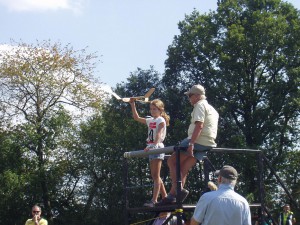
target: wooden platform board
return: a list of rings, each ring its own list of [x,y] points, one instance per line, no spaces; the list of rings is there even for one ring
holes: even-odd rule
[[[174,211],[178,209],[183,209],[183,211],[194,211],[196,205],[187,205],[185,204],[181,206],[176,204],[172,204],[163,206],[149,207],[141,207],[131,208],[127,208],[128,212],[136,213],[147,212],[169,212]]]
[[[179,205],[175,204],[170,204],[170,205],[151,207],[141,207],[131,208],[127,208],[127,211],[133,213],[152,212],[170,212],[174,211],[178,209],[182,209],[184,213],[185,212],[193,212],[195,209],[196,205],[194,204],[187,204]],[[250,208],[257,207],[261,207],[261,204],[259,203],[251,203],[253,204],[249,204]]]

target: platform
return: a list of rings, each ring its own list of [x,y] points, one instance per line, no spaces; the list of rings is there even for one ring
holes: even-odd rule
[[[183,209],[184,212],[193,212],[196,206],[196,204],[184,204],[180,206],[180,205],[175,204],[170,204],[170,205],[151,207],[141,207],[127,208],[127,211],[130,212],[134,213],[141,212],[170,212],[174,211],[178,209]],[[261,204],[259,203],[251,203],[253,204],[249,204],[250,208],[257,207],[261,207]]]
[[[146,213],[152,214],[152,218],[148,219],[148,225],[152,225],[155,218],[162,212],[171,212],[170,218],[175,215],[177,220],[177,225],[182,225],[183,223],[182,218],[184,221],[192,215],[196,207],[196,204],[184,204],[180,202],[163,206],[147,207],[143,207],[145,206],[130,208],[129,205],[128,193],[129,189],[128,186],[129,182],[128,171],[128,164],[127,159],[132,158],[147,157],[145,151],[137,150],[139,151],[125,152],[124,157],[125,158],[124,163],[124,182],[125,202],[127,207],[125,207],[125,221],[128,225],[130,220],[132,220],[131,214],[148,214]],[[221,153],[235,153],[240,154],[251,153],[257,155],[257,165],[258,169],[257,180],[258,195],[256,200],[262,203],[253,203],[249,205],[251,209],[260,208],[264,208],[264,196],[263,175],[263,170],[262,153],[260,150],[252,149],[213,148],[206,152],[214,153],[212,152]],[[204,181],[206,184],[209,180],[210,172],[216,170],[210,161],[207,156],[203,158],[203,175]],[[169,146],[161,149],[156,149],[151,152],[147,152],[147,154],[154,153],[170,153],[175,151],[176,155],[176,161],[180,162],[180,147]],[[176,172],[177,194],[181,191],[182,182],[180,174],[180,163],[176,163]],[[140,223],[139,221],[134,224]],[[166,219],[166,224],[168,221]]]
[[[193,212],[196,206],[197,205],[193,205],[183,204],[182,206],[175,204],[172,204],[163,206],[149,207],[143,207],[127,208],[127,211],[130,212],[134,213],[141,212],[170,212],[174,211],[178,209],[183,209],[183,211],[189,212]]]

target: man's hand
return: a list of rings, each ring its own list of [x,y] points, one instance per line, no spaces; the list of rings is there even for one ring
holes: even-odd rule
[[[187,150],[188,156],[194,157],[193,151],[194,149],[194,145],[189,145]]]
[[[33,220],[35,224],[39,224],[39,222],[38,222],[40,218],[39,215],[35,215],[33,218]]]

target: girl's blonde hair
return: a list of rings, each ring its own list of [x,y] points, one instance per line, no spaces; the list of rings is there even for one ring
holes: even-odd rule
[[[159,99],[155,99],[151,101],[150,104],[158,108],[161,112],[161,116],[165,119],[167,127],[168,125],[169,127],[169,123],[170,119],[169,115],[166,114],[164,107],[164,103]]]
[[[215,191],[219,189],[218,188],[215,183],[214,183],[211,181],[209,181],[208,184],[208,186],[211,191]]]

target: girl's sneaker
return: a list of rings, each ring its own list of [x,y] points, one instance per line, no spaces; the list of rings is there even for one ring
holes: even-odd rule
[[[145,202],[143,206],[146,207],[155,207],[155,205],[156,203],[152,201],[154,200],[148,200],[150,201]]]
[[[167,196],[168,197],[163,198],[160,202],[156,203],[156,206],[163,206],[173,204],[177,203],[176,202],[176,197],[169,193]]]

